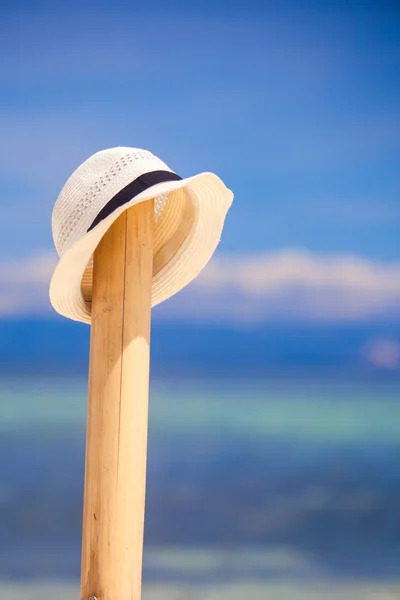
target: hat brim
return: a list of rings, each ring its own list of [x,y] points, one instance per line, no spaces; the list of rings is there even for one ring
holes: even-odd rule
[[[164,193],[183,188],[189,193],[194,209],[194,219],[188,234],[173,257],[153,276],[152,291],[152,306],[159,304],[179,291],[194,279],[209,261],[219,243],[226,215],[233,199],[233,194],[216,174],[205,172],[190,178],[157,184],[149,188],[116,210],[67,250],[57,264],[50,283],[50,301],[56,311],[70,319],[87,323],[91,323],[91,304],[83,298],[81,287],[82,278],[89,261],[103,236],[117,218],[130,207]]]

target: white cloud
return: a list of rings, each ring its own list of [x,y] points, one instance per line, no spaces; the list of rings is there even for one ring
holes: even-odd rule
[[[317,256],[301,250],[284,250],[273,253],[243,256],[228,255],[216,257],[190,286],[156,309],[159,317],[165,319],[175,317],[213,321],[221,321],[233,324],[256,324],[278,320],[293,321],[336,322],[353,322],[365,319],[400,318],[400,263],[387,264],[375,262],[354,256]],[[0,262],[0,316],[49,312],[48,287],[52,272],[57,260],[55,253],[50,252],[26,259]]]
[[[44,253],[34,257],[28,257],[22,260],[9,260],[0,262],[0,317],[24,316],[26,315],[48,313],[50,309],[50,305],[48,297],[48,286],[52,272],[57,260],[55,253]]]
[[[400,316],[400,263],[390,264],[378,263],[351,255],[319,256],[300,250],[286,250],[262,255],[217,257],[190,287],[161,309],[166,314],[178,314],[196,318],[214,318],[239,323],[255,323],[277,319],[337,322]]]
[[[365,349],[365,358],[374,366],[381,369],[392,370],[400,370],[400,344],[392,339],[384,338],[379,338],[370,343]]]
[[[199,280],[199,287],[219,289],[232,285],[241,291],[253,294],[267,294],[281,290],[289,285],[299,285],[316,288],[339,287],[351,290],[374,291],[379,287],[381,291],[400,293],[400,264],[390,265],[380,264],[350,255],[316,256],[301,250],[285,250],[278,252],[255,256],[232,256],[216,259]]]

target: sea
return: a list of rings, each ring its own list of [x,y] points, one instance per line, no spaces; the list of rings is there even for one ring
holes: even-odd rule
[[[202,377],[178,378],[165,376],[152,379],[150,398],[147,489],[143,581],[143,600],[339,600],[400,599],[400,384],[399,380],[317,377],[212,379]],[[79,598],[80,550],[87,386],[82,376],[1,376],[0,381],[0,600],[66,600]]]

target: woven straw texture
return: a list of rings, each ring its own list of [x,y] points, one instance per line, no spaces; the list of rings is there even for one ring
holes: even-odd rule
[[[166,164],[147,150],[120,147],[106,150],[96,153],[77,168],[65,184],[55,204],[52,217],[53,238],[60,260],[54,272],[50,286],[50,300],[56,311],[65,316],[74,320],[90,323],[91,313],[92,259],[94,251],[104,234],[123,211],[140,202],[166,195],[168,199],[161,216],[155,221],[154,267],[153,271],[152,306],[158,304],[176,293],[194,279],[211,258],[220,240],[225,218],[233,199],[233,194],[215,174],[203,173],[186,179],[156,184],[138,195],[115,211],[88,232],[89,227],[102,209],[118,192],[143,174],[160,170],[173,172]]]

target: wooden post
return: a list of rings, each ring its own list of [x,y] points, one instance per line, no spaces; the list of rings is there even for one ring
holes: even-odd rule
[[[130,208],[119,217],[103,238],[94,255],[91,337],[83,527],[81,586],[81,600],[94,597],[98,600],[139,600],[141,596],[142,558],[144,518],[147,439],[150,342],[151,296],[153,257],[154,201],[149,201]]]

